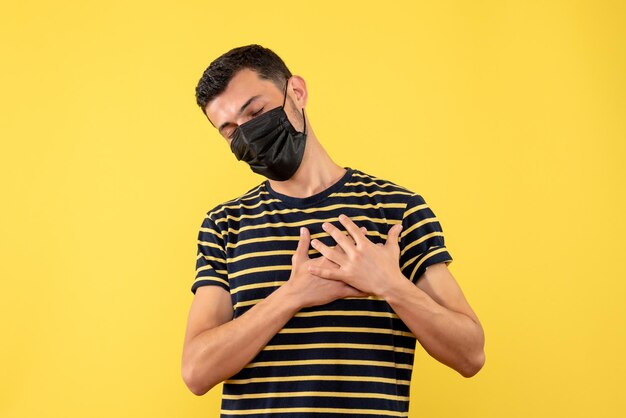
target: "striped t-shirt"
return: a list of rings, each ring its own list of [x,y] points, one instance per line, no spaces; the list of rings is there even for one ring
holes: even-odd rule
[[[375,416],[407,417],[409,405],[409,390],[416,339],[384,299],[372,297],[340,299],[325,305],[302,309],[280,330],[247,366],[223,383],[221,417],[370,417]],[[292,256],[298,244],[300,226],[307,226],[311,235],[330,247],[337,245],[333,238],[321,228],[322,223],[328,222],[345,231],[337,216],[344,213],[359,227],[366,226],[368,238],[375,243],[386,243],[388,230],[396,223],[402,223],[399,266],[407,279],[415,283],[430,264],[453,261],[445,246],[442,228],[433,212],[421,196],[402,186],[345,166],[346,173],[327,189],[308,197],[298,198],[277,193],[266,180],[238,197],[216,206],[206,214],[199,232],[196,277],[191,289],[194,294],[199,286],[218,285],[230,293],[235,317],[239,317],[289,279]],[[310,246],[309,257],[314,258],[322,255]]]

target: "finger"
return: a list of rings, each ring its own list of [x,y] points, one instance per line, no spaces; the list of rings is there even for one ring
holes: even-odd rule
[[[390,228],[387,236],[387,240],[385,244],[385,246],[389,247],[394,246],[399,247],[398,241],[400,234],[401,231],[403,227],[402,224],[395,224]]]
[[[345,235],[351,240],[353,246],[357,244],[356,243],[350,234]],[[367,229],[364,227],[360,227],[364,234],[365,236],[367,233]],[[345,253],[341,247],[342,246],[336,246],[331,248],[336,248],[340,250]]]
[[[367,235],[367,228],[363,226],[359,228],[363,231],[364,235]],[[352,241],[352,245],[356,245],[356,243],[352,237],[348,233],[347,237]],[[341,247],[342,246],[334,246],[336,247],[331,247],[342,251],[345,253]],[[384,244],[379,244],[382,245]]]
[[[327,268],[336,269],[341,267],[339,265],[323,256],[319,256],[321,257],[316,257],[312,259],[312,264],[314,265],[321,266]]]
[[[357,244],[356,243],[352,238],[350,235],[346,235],[350,240],[353,246]],[[336,246],[332,248],[337,248],[342,250],[343,252],[343,250],[340,246]]]
[[[344,265],[346,261],[346,256],[345,252],[338,249],[329,247],[317,239],[311,240],[311,245],[323,255],[323,256],[339,265]]]
[[[308,269],[309,273],[326,279],[333,280],[343,281],[343,272],[339,269],[330,269],[326,268],[316,265],[309,265]]]
[[[364,297],[368,296],[367,294],[361,291],[360,290],[349,285],[345,285],[345,292],[343,296],[344,298],[349,297]]]
[[[303,262],[309,259],[308,255],[310,235],[309,230],[305,227],[300,227],[300,234],[297,247],[293,256],[292,257],[292,262]]]
[[[333,225],[329,222],[322,223],[322,228],[331,235],[338,245],[342,247],[343,251],[348,254],[354,249],[355,244],[353,244],[349,235],[347,235],[342,231]]]
[[[363,226],[360,228],[363,232],[363,234],[365,238],[368,242],[373,242],[373,240],[369,237],[367,235],[367,228]],[[355,243],[356,245],[356,242]]]
[[[353,245],[356,245],[356,243],[352,237],[352,236],[348,234],[347,236],[349,237],[352,242]],[[362,233],[367,234],[367,229],[364,227],[360,227],[360,229],[364,232]]]
[[[339,215],[339,220],[344,226],[348,232],[352,237],[356,243],[357,246],[363,245],[368,241],[366,237],[356,224],[348,217],[344,214]]]

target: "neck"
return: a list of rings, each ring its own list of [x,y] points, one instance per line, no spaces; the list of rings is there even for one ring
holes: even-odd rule
[[[268,179],[271,187],[278,192],[293,197],[302,198],[311,196],[324,190],[336,182],[347,170],[334,162],[319,142],[314,133],[308,125],[308,131],[305,150],[302,161],[294,175],[289,179],[285,181],[277,181]]]

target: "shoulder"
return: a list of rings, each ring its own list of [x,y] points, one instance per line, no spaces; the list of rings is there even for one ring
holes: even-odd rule
[[[205,219],[219,227],[222,224],[227,224],[228,217],[234,217],[238,218],[246,209],[246,208],[257,203],[263,198],[264,182],[257,184],[246,191],[228,200],[213,205],[205,214]]]
[[[371,186],[376,186],[382,188],[388,188],[413,194],[415,193],[407,187],[391,180],[385,176],[379,176],[370,172],[366,172],[355,168],[353,175],[353,182],[361,182]]]
[[[407,204],[417,197],[418,199],[422,197],[413,190],[403,184],[391,180],[385,176],[379,176],[372,173],[363,171],[358,169],[354,169],[353,180],[353,185],[374,193],[386,195],[395,195],[395,200]]]

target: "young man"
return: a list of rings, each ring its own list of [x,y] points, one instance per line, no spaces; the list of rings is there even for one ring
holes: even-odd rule
[[[256,44],[233,49],[218,58],[207,67],[196,89],[197,102],[212,125],[216,127],[237,159],[246,162],[252,171],[267,179],[234,199],[218,204],[208,211],[199,232],[196,277],[191,289],[195,296],[190,309],[182,357],[182,379],[193,393],[200,396],[224,380],[221,416],[269,417],[344,416],[408,416],[409,390],[416,339],[431,356],[469,378],[484,366],[484,337],[481,325],[447,266],[453,259],[445,247],[442,227],[422,196],[404,187],[354,168],[338,166],[320,144],[305,113],[307,90],[304,79],[291,73],[277,54]]]

